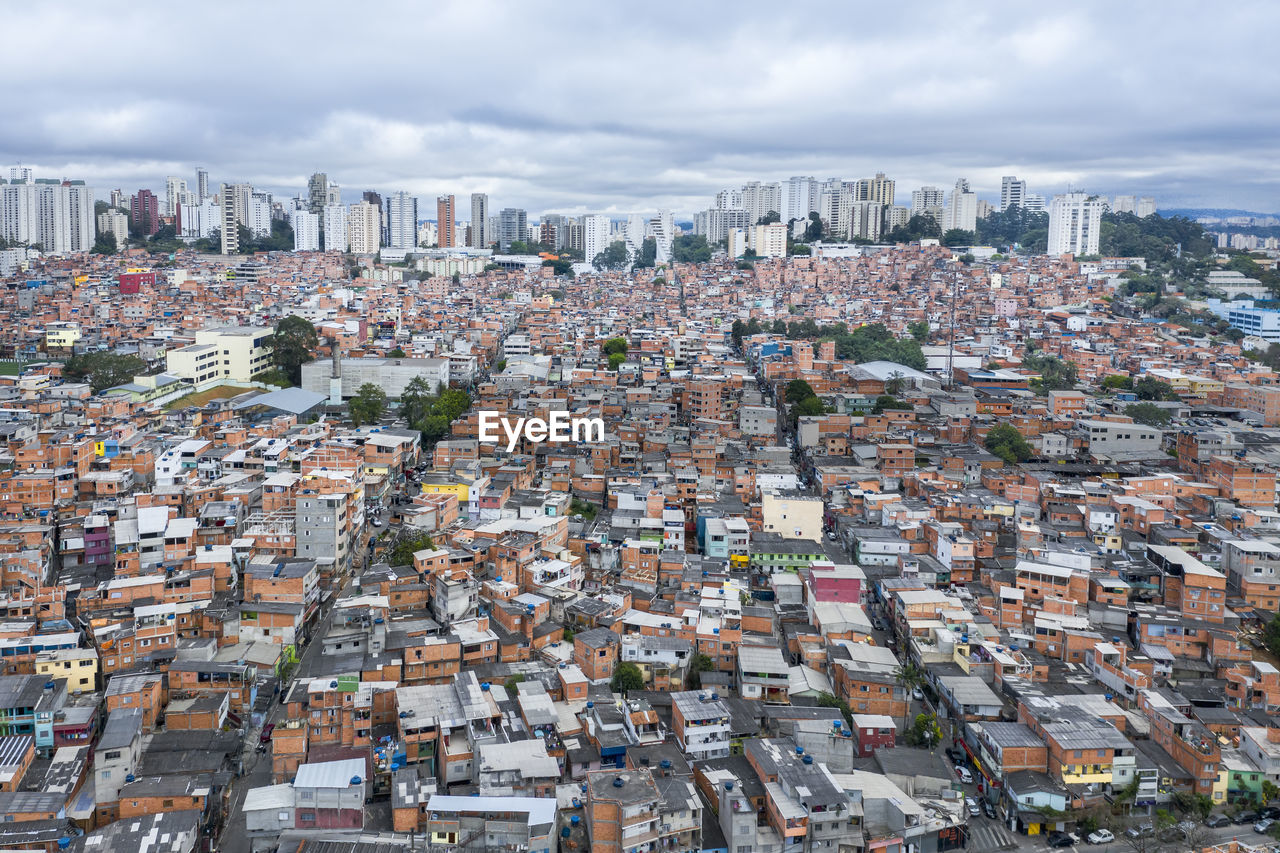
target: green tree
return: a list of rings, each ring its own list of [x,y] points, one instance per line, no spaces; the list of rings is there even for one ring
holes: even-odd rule
[[[616,667],[610,683],[611,689],[615,692],[626,694],[630,691],[644,689],[645,683],[641,670],[634,664],[630,662],[621,662]]]
[[[776,211],[770,209],[764,216],[760,217],[756,224],[760,225],[769,224],[780,223],[781,219],[780,214]]]
[[[797,403],[809,398],[815,397],[816,395],[812,387],[807,381],[800,379],[790,380],[784,392],[784,400],[789,403]]]
[[[1102,388],[1109,391],[1122,390],[1131,390],[1134,384],[1131,376],[1121,375],[1107,375],[1102,382]]]
[[[90,253],[101,255],[110,255],[115,254],[118,250],[116,238],[114,234],[110,232],[106,232],[98,234]]]
[[[572,278],[574,275],[571,261],[562,259],[548,259],[543,261],[542,267],[551,267],[555,276],[565,276]]]
[[[1134,390],[1138,399],[1145,401],[1176,401],[1180,399],[1172,385],[1164,381],[1148,376],[1144,376],[1135,383]]]
[[[807,244],[803,243],[793,243],[788,250],[788,254],[794,256],[810,256],[812,253],[811,247]]]
[[[927,343],[931,328],[928,320],[920,320],[909,323],[907,328],[909,333],[915,340],[921,344]]]
[[[791,407],[790,414],[790,419],[793,424],[798,421],[798,418],[808,416],[815,416],[825,414],[827,410],[820,398],[815,396],[807,398],[796,403]]]
[[[643,240],[637,253],[633,268],[650,268],[654,267],[656,258],[656,239],[652,237],[648,237]]]
[[[303,364],[314,360],[313,351],[320,341],[314,325],[304,318],[296,315],[292,315],[281,320],[277,325],[268,343],[272,350],[272,361],[288,377],[291,384],[295,386],[301,385],[301,369]]]
[[[674,237],[672,248],[672,256],[674,261],[680,263],[704,263],[710,261],[712,250],[706,239],[705,235],[691,235],[687,234]]]
[[[819,707],[838,708],[852,731],[852,710],[848,703],[830,693],[823,692],[817,696],[816,703]]]
[[[911,217],[905,226],[897,226],[884,237],[885,242],[896,243],[914,242],[923,239],[940,239],[943,233],[937,221],[931,216],[918,214]]]
[[[974,242],[974,232],[962,229],[950,229],[943,233],[941,240],[944,245],[950,247],[972,245]]]
[[[738,350],[742,349],[746,325],[739,318],[733,322],[731,329],[731,338],[735,346]]]
[[[873,414],[879,414],[887,410],[910,410],[915,407],[910,403],[899,399],[890,394],[887,394],[878,396],[873,408]]]
[[[984,445],[988,451],[999,457],[1009,464],[1030,459],[1033,454],[1030,446],[1018,430],[1009,424],[998,424],[990,429],[984,439]]]
[[[913,691],[923,686],[926,676],[924,671],[913,662],[908,662],[897,667],[893,673],[896,682],[903,690],[906,695],[906,705],[909,710]],[[907,725],[907,716],[904,714],[903,727],[905,731]]]
[[[133,355],[123,355],[104,351],[73,356],[64,363],[62,374],[65,380],[72,382],[88,382],[93,393],[97,394],[106,389],[131,382],[135,376],[145,372],[146,366],[142,359]]]
[[[688,689],[699,689],[701,686],[701,673],[713,670],[713,662],[709,656],[702,654],[696,654],[690,664],[690,668],[687,683]]]
[[[1262,636],[1264,645],[1274,656],[1280,656],[1280,614],[1275,614],[1264,628]]]
[[[922,713],[917,715],[911,726],[904,731],[904,739],[910,746],[930,746],[938,744],[942,737],[942,732],[934,714],[930,713]]]
[[[397,346],[388,353],[388,357],[391,358],[401,359],[406,357],[405,351],[401,348]]]
[[[363,425],[376,422],[386,410],[387,396],[384,390],[379,385],[372,383],[364,383],[359,388],[356,394],[349,402],[349,411],[351,419],[356,427]]]
[[[804,242],[809,243],[818,242],[822,240],[825,232],[823,221],[818,213],[812,212],[809,216],[809,220],[806,226],[803,236]]]
[[[1161,429],[1167,428],[1171,422],[1172,416],[1168,410],[1159,407],[1152,403],[1145,402],[1128,405],[1124,410],[1124,414],[1131,418],[1138,423]]]
[[[1261,786],[1261,795],[1263,804],[1266,805],[1280,797],[1280,788],[1269,780],[1263,779]]]
[[[412,379],[406,386],[400,397],[400,412],[410,426],[414,426],[430,415],[434,397],[429,382],[424,378],[420,376]]]
[[[614,337],[605,341],[601,348],[601,352],[606,355],[618,353],[625,355],[628,350],[628,343],[625,337]]]
[[[617,371],[622,363],[626,361],[627,357],[625,353],[614,352],[608,355],[608,369],[611,371]]]
[[[1024,360],[1024,365],[1031,370],[1040,374],[1040,378],[1033,381],[1038,390],[1044,393],[1055,390],[1072,390],[1078,382],[1078,369],[1073,363],[1065,361],[1058,356],[1046,355],[1029,355]]]
[[[614,241],[592,259],[592,264],[595,268],[603,270],[619,270],[626,266],[628,259],[628,254],[624,241]]]
[[[504,687],[512,699],[517,695],[517,685],[525,681],[525,675],[517,673],[507,678],[504,682]]]
[[[387,563],[392,566],[407,566],[413,564],[413,555],[419,551],[435,548],[433,538],[426,533],[411,531],[405,532],[398,536],[386,556]]]

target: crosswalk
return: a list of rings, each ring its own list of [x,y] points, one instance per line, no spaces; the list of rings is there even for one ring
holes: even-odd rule
[[[968,849],[972,851],[985,851],[1010,850],[1019,847],[1018,843],[1013,834],[1002,825],[994,821],[983,819],[971,819],[969,823],[969,840]]]

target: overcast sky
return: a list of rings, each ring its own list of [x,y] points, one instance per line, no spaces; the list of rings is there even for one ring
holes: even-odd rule
[[[193,179],[196,166],[208,167],[212,182],[243,181],[289,196],[302,192],[310,172],[324,170],[351,201],[362,189],[409,190],[421,197],[420,216],[434,217],[434,196],[454,192],[464,219],[471,191],[489,192],[493,210],[512,205],[542,212],[644,212],[667,206],[683,217],[707,206],[715,190],[751,179],[780,180],[795,174],[854,179],[882,171],[896,179],[899,203],[922,183],[949,187],[966,176],[983,197],[997,198],[1001,174],[1016,174],[1045,196],[1071,185],[1094,193],[1152,195],[1159,205],[1280,210],[1280,72],[1274,50],[1280,3],[943,3],[563,2],[219,2],[213,3],[10,3],[1,17],[8,35],[0,61],[6,96],[0,131],[0,163],[32,165],[39,177],[84,178],[104,197],[109,189],[162,188],[166,174]]]

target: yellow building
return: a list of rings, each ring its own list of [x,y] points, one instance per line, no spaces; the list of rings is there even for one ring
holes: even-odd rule
[[[197,331],[194,344],[168,352],[166,358],[167,372],[183,379],[198,387],[214,382],[248,383],[257,375],[271,369],[271,350],[268,345],[272,332],[270,328],[248,327],[226,327]]]
[[[77,341],[81,340],[82,334],[77,323],[57,321],[47,324],[45,330],[45,347],[50,350],[61,349],[71,349]]]
[[[77,693],[94,692],[97,688],[99,663],[96,650],[88,648],[50,650],[38,653],[35,662],[35,674],[51,679],[66,679],[68,692],[73,694]]]

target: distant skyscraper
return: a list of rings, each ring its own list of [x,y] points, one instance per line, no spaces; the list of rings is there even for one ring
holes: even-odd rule
[[[644,241],[648,233],[648,220],[641,214],[632,214],[627,217],[624,224],[624,242],[630,259],[634,261],[642,249]]]
[[[386,212],[383,203],[382,196],[376,192],[370,191],[364,191],[362,195],[362,200],[374,205],[378,208],[379,227],[379,245],[386,245],[387,237],[387,231]],[[350,223],[349,225],[349,241],[351,238]]]
[[[1141,218],[1144,218],[1155,214],[1157,209],[1154,197],[1140,197],[1136,200],[1135,207],[1135,215]]]
[[[386,203],[388,247],[410,250],[416,248],[417,223],[417,198],[404,191],[399,191],[387,197]]]
[[[592,263],[597,255],[602,252],[608,247],[610,240],[610,221],[607,216],[599,214],[589,214],[582,218],[583,257],[587,263]]]
[[[1111,210],[1116,213],[1133,213],[1135,209],[1135,197],[1131,195],[1116,195],[1114,201],[1111,206]]]
[[[1046,205],[1044,197],[1042,195],[1027,193],[1025,197],[1025,202],[1024,206],[1027,211],[1032,212],[1038,212],[1042,213],[1046,211]]]
[[[670,264],[672,257],[672,249],[674,237],[674,220],[670,210],[660,210],[656,216],[650,220],[649,229],[655,241],[655,265]]]
[[[742,201],[741,206],[747,210],[753,225],[770,212],[781,213],[782,203],[782,196],[781,183],[764,183],[753,181],[744,185],[742,189]]]
[[[16,166],[10,167],[9,176],[9,182],[15,184],[30,183],[34,182],[33,170],[29,167]]]
[[[977,208],[977,196],[970,189],[967,179],[959,178],[947,204],[943,227],[943,231],[955,229],[972,232],[976,230]]]
[[[317,214],[304,210],[295,210],[292,217],[295,240],[294,251],[318,251],[320,247],[320,234],[319,224],[320,218]]]
[[[381,225],[381,212],[379,207],[366,200],[350,206],[347,219],[347,238],[352,254],[376,254],[380,248]]]
[[[1024,207],[1026,194],[1026,181],[1018,179],[1014,176],[1003,176],[1001,180],[1001,194],[999,210],[1004,211],[1013,206]]]
[[[782,200],[781,221],[785,223],[795,219],[807,219],[811,212],[817,212],[817,181],[811,176],[791,177],[782,183]]]
[[[179,205],[189,202],[186,180],[170,175],[166,178],[165,197],[165,205],[161,215],[173,217],[179,215]]]
[[[340,204],[331,204],[324,207],[324,251],[348,252],[347,221],[347,208]]]
[[[504,208],[499,215],[498,242],[502,251],[508,251],[513,241],[525,241],[528,235],[527,214],[525,210],[513,208]]]
[[[232,185],[223,183],[220,190],[221,221],[220,225],[221,247],[222,255],[239,254],[239,226],[247,211],[249,193],[241,190],[251,190],[247,185]]]
[[[471,234],[470,245],[475,248],[486,248],[494,241],[488,226],[489,210],[489,202],[487,194],[474,192],[471,196],[471,210],[470,214]]]
[[[318,172],[312,175],[308,182],[308,210],[313,213],[320,213],[328,202],[328,181],[326,173]]]
[[[1105,201],[1082,192],[1054,196],[1050,206],[1047,251],[1049,255],[1059,255],[1069,253],[1075,255],[1091,255],[1098,254],[1101,215],[1106,205]]]
[[[911,196],[912,200],[910,211],[912,216],[925,214],[929,209],[942,210],[944,203],[944,192],[941,188],[933,186],[925,186],[912,192]]]
[[[95,239],[93,190],[79,181],[33,183],[34,178],[24,177],[30,171],[24,169],[19,175],[20,183],[0,185],[0,237],[15,243],[24,244],[39,243],[47,253],[60,254],[89,251]],[[156,197],[151,196],[153,205]]]
[[[450,248],[457,246],[455,224],[457,219],[455,205],[455,195],[441,195],[437,199],[437,245],[441,248]]]
[[[210,196],[209,191],[209,175],[206,169],[201,168],[196,170],[196,178],[198,202],[202,203]]]
[[[130,219],[133,227],[145,235],[149,237],[155,234],[159,227],[159,200],[149,189],[141,189],[131,198]]]
[[[887,178],[881,171],[872,178],[856,181],[857,190],[854,201],[872,201],[884,206],[893,205],[895,197],[895,181]]]
[[[128,221],[126,216],[118,211],[109,210],[97,215],[97,232],[100,237],[109,234],[114,237],[118,249],[124,248],[127,244],[128,238]]]

